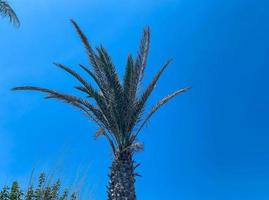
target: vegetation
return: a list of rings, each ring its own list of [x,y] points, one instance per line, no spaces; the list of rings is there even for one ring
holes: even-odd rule
[[[47,185],[48,180],[46,178],[45,174],[41,173],[39,177],[38,183],[36,187],[34,187],[32,183],[29,186],[25,191],[22,190],[19,185],[17,181],[13,182],[12,186],[10,187],[5,186],[0,192],[0,200],[76,200],[77,198],[77,194],[75,193],[69,194],[68,190],[61,191],[61,185],[60,180],[57,181],[51,185]]]
[[[8,3],[6,0],[0,0],[0,15],[4,17],[8,17],[11,23],[12,23],[16,26],[19,26],[20,24],[20,22],[15,12],[12,8]]]
[[[157,110],[174,97],[188,90],[191,87],[188,87],[178,90],[162,99],[145,115],[144,114],[146,103],[153,91],[159,79],[171,61],[170,59],[163,65],[146,88],[141,94],[138,92],[143,79],[148,57],[150,41],[150,29],[145,27],[136,59],[131,55],[128,56],[124,76],[121,82],[113,62],[106,49],[101,45],[94,50],[91,46],[86,37],[75,21],[71,20],[72,23],[79,35],[86,49],[90,64],[92,69],[84,65],[80,64],[80,66],[85,72],[89,76],[93,79],[98,87],[96,88],[78,73],[72,69],[62,64],[53,63],[58,67],[67,72],[80,82],[81,85],[74,87],[78,90],[85,94],[84,98],[41,87],[27,86],[16,87],[12,90],[31,90],[41,92],[47,94],[46,99],[57,99],[69,104],[80,110],[98,125],[99,129],[96,133],[95,137],[104,136],[110,144],[114,157],[109,175],[108,196],[109,200],[136,200],[135,185],[135,170],[138,165],[134,162],[133,157],[134,153],[142,149],[143,145],[138,140],[138,136],[141,130]]]

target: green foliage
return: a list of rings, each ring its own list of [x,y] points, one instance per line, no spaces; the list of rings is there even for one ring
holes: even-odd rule
[[[8,17],[11,23],[12,23],[17,26],[21,25],[20,24],[20,22],[15,12],[12,8],[8,3],[8,2],[4,0],[0,0],[0,15],[2,15],[4,17]]]
[[[69,191],[67,189],[63,191],[61,189],[61,184],[60,180],[58,180],[54,183],[51,185],[47,185],[46,182],[48,181],[45,174],[41,173],[39,177],[38,183],[36,187],[32,184],[24,191],[20,188],[19,184],[15,181],[10,188],[6,186],[0,191],[0,200],[77,200],[78,195],[75,193],[73,193],[69,195]]]
[[[10,192],[10,200],[21,200],[22,196],[22,192],[19,187],[18,183],[16,181],[14,182],[13,182]]]
[[[0,193],[0,199],[3,200],[10,200],[10,191],[9,187],[7,187],[5,186]]]
[[[176,96],[188,90],[190,87],[182,88],[162,99],[148,111],[148,114],[144,115],[146,104],[156,85],[159,79],[172,60],[167,61],[154,77],[150,83],[142,93],[139,92],[141,84],[143,79],[148,57],[150,42],[150,29],[145,27],[136,58],[133,58],[130,54],[128,57],[124,76],[122,82],[119,78],[118,74],[110,56],[105,48],[101,45],[94,50],[91,46],[88,40],[75,21],[71,21],[84,45],[92,69],[84,65],[79,66],[91,77],[98,87],[96,88],[78,73],[72,69],[62,64],[54,63],[54,64],[72,76],[81,84],[74,88],[86,94],[84,98],[41,87],[26,86],[16,87],[12,90],[31,90],[41,92],[46,94],[46,99],[58,99],[75,107],[80,110],[96,123],[100,127],[95,136],[105,136],[112,148],[114,154],[128,150],[135,152],[137,148],[141,149],[141,144],[137,142],[137,136],[140,131],[158,109],[163,105]]]

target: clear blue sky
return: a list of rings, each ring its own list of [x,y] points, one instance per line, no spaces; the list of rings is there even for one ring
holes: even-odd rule
[[[189,200],[269,200],[269,96],[268,91],[269,55],[269,0],[150,0],[146,1],[138,0],[123,1],[95,0],[91,1],[81,0],[72,1],[60,0],[10,0],[22,23],[20,28],[16,29],[3,19],[0,24],[0,38],[1,50],[0,59],[0,187],[14,179],[27,180],[31,170],[34,166],[39,170],[53,171],[57,167],[60,176],[65,177],[67,184],[73,180],[78,171],[82,174],[87,174],[86,183],[95,199],[105,199],[105,189],[111,156],[105,139],[92,140],[95,126],[74,109],[57,101],[45,101],[40,94],[28,92],[13,93],[8,90],[14,86],[29,84],[53,88],[72,93],[72,86],[78,84],[72,78],[52,65],[53,61],[60,62],[78,69],[78,63],[88,63],[83,48],[69,21],[70,17],[75,19],[88,36],[93,45],[104,44],[109,50],[117,67],[118,71],[122,73],[128,52],[135,53],[143,27],[148,24],[152,30],[152,42],[145,83],[149,80],[165,60],[172,56],[174,61],[161,79],[151,100],[151,104],[173,90],[192,84],[194,89],[175,99],[158,112],[142,133],[140,139],[145,143],[145,151],[136,156],[137,161],[142,163],[138,171],[143,177],[137,179],[137,190],[139,199],[154,200],[174,199]]]

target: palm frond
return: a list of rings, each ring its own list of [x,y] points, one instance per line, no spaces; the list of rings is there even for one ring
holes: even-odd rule
[[[100,73],[98,72],[99,70],[98,64],[97,62],[95,53],[90,44],[87,38],[82,31],[78,25],[75,21],[71,19],[71,22],[72,24],[76,30],[87,52],[87,54],[89,58],[90,62],[96,73]]]
[[[146,67],[147,59],[149,51],[150,39],[150,30],[148,27],[144,29],[143,35],[141,40],[139,49],[138,51],[136,60],[134,61],[131,55],[128,56],[126,68],[124,78],[124,82],[123,86],[124,88],[125,94],[128,94],[128,98],[134,101],[136,97],[138,88],[141,81],[143,79],[145,67]]]
[[[118,124],[116,118],[117,118],[115,114],[115,103],[113,90],[111,93],[111,89],[104,81],[100,81],[95,75],[92,71],[85,66],[81,64],[80,63],[80,67],[85,71],[94,79],[101,91],[98,96],[95,97],[95,99],[99,106],[102,111],[106,117],[109,122],[112,131],[116,134],[120,132]],[[75,87],[81,91],[84,90],[86,89]]]
[[[87,96],[88,97],[92,97],[90,96],[89,95],[87,88],[86,88],[83,86],[75,86],[74,88],[86,94]]]
[[[178,95],[182,93],[187,91],[187,90],[191,89],[191,86],[188,86],[188,87],[178,90],[162,99],[154,106],[153,106],[151,110],[144,119],[140,126],[137,130],[135,134],[133,135],[135,136],[134,139],[135,139],[137,135],[138,135],[141,130],[150,119],[155,112],[166,103],[173,98]]]
[[[124,79],[123,86],[124,93],[126,98],[129,99],[134,99],[135,95],[136,95],[133,89],[131,83],[132,85],[132,80],[134,77],[134,63],[133,59],[131,55],[128,55],[127,62],[125,69]]]
[[[139,85],[142,79],[143,79],[145,67],[146,67],[148,55],[149,54],[150,40],[150,31],[149,27],[146,27],[143,32],[143,35],[140,44],[140,46],[136,61],[136,66],[138,74],[138,83]]]
[[[124,79],[123,85],[123,89],[125,101],[124,109],[125,123],[125,132],[130,132],[130,122],[133,116],[133,112],[135,104],[136,98],[136,91],[133,86],[132,84],[134,76],[134,61],[131,55],[128,55],[127,62],[125,69]]]
[[[79,66],[89,75],[90,75],[98,86],[101,91],[102,94],[104,95],[106,103],[108,104],[111,103],[109,102],[114,103],[114,101],[111,97],[113,92],[106,81],[102,80],[99,79],[92,70],[89,69],[85,66],[81,64]]]
[[[111,60],[106,51],[103,47],[97,48],[98,56],[96,54],[90,45],[86,37],[81,30],[75,21],[71,20],[71,21],[78,33],[87,51],[88,57],[89,55],[90,62],[93,67],[94,71],[95,79],[97,79],[101,90],[105,98],[105,103],[107,106],[109,114],[110,112],[109,118],[113,121],[114,125],[117,130],[115,134],[118,135],[122,135],[123,130],[125,129],[121,119],[121,113],[123,113],[121,108],[118,100],[122,98],[122,92],[122,88],[118,79],[116,71],[113,65]]]
[[[110,92],[110,101],[112,101],[114,109],[114,113],[116,114],[117,123],[119,124],[119,128],[123,131],[122,125],[123,127],[122,120],[122,114],[124,102],[123,89],[120,83],[119,78],[114,65],[110,57],[104,47],[101,46],[97,48],[97,49],[100,66],[106,77]]]
[[[100,67],[105,75],[108,82],[110,86],[110,88],[113,88],[115,93],[118,93],[120,96],[122,93],[122,87],[120,83],[118,75],[116,71],[116,69],[109,55],[106,50],[103,46],[101,46],[97,48],[96,49],[99,54],[99,59]]]
[[[98,86],[101,91],[102,89],[103,94],[105,91],[103,91],[105,87],[103,84],[105,84],[101,81],[100,81],[93,71],[91,70],[87,67],[85,65],[79,64],[80,67],[89,75],[90,75],[90,76],[95,82]]]
[[[0,0],[0,15],[2,15],[4,17],[8,17],[11,23],[12,23],[16,26],[20,26],[20,22],[17,16],[17,15],[10,5],[9,5],[7,1],[3,0]]]
[[[103,118],[106,118],[106,121],[108,121],[107,126],[108,126],[114,131],[118,129],[115,126],[115,122],[116,121],[111,120],[114,118],[110,115],[114,112],[109,112],[108,109],[109,104],[92,86],[77,73],[73,70],[61,64],[55,63],[53,63],[57,66],[61,68],[66,71],[73,76],[82,83],[84,87],[80,86],[76,86],[75,88],[81,91],[86,93],[95,100],[101,110],[103,114]],[[113,124],[114,124],[114,125],[110,125]]]
[[[87,38],[78,25],[74,20],[71,20],[72,25],[73,25],[77,32],[86,50],[86,52],[88,56],[90,63],[92,66],[94,70],[95,77],[100,81],[98,81],[99,83],[101,82],[104,84],[102,85],[107,85],[107,81],[105,77],[104,73],[100,68],[100,64],[97,56],[90,44]],[[106,89],[110,89],[108,88],[106,87]]]
[[[157,73],[154,77],[153,79],[148,86],[138,101],[138,108],[139,106],[143,107],[145,103],[151,94],[154,89],[156,85],[156,84],[163,73],[164,71],[171,62],[173,60],[169,59],[162,67]]]
[[[83,84],[83,85],[87,91],[89,95],[89,96],[94,98],[95,97],[97,92],[95,90],[87,81],[83,79],[80,75],[70,68],[62,64],[56,63],[54,63],[56,66],[64,70],[70,74],[74,77],[82,84]]]
[[[22,87],[18,87],[12,88],[13,91],[20,90],[25,90],[38,91],[47,94],[46,99],[51,99],[51,98],[63,100],[64,102],[72,105],[78,108],[82,111],[89,117],[99,125],[99,126],[104,127],[104,126],[107,127],[107,123],[105,119],[103,118],[102,113],[99,109],[92,105],[88,102],[87,101],[75,96],[62,93],[58,92],[54,90],[49,89],[40,87],[26,86],[20,86]]]
[[[66,103],[70,104],[82,111],[102,129],[106,129],[111,132],[115,131],[112,125],[112,129],[111,127],[111,123],[108,122],[106,118],[100,110],[84,100],[74,96],[61,93],[45,88],[29,86],[23,86],[19,87],[16,87],[12,89],[13,91],[20,90],[28,90],[37,91],[48,94],[49,95],[44,98],[48,99],[53,98],[62,100]],[[115,144],[113,137],[118,141],[119,139],[114,135],[110,133],[110,134],[105,133],[104,135],[109,142],[114,153],[116,147]]]
[[[135,107],[130,119],[129,126],[129,131],[131,132],[132,129],[139,120],[141,116],[140,115],[144,112],[142,112],[149,97],[154,89],[156,85],[156,84],[164,71],[171,62],[172,61],[171,59],[167,61],[157,73],[144,92],[141,96],[135,103]]]

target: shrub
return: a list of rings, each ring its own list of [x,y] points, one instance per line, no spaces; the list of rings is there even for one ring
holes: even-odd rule
[[[12,187],[4,186],[0,192],[0,200],[77,200],[79,196],[75,193],[71,193],[71,195],[67,188],[63,190],[61,188],[61,182],[59,178],[56,182],[52,183],[54,184],[49,184],[46,175],[42,172],[39,176],[37,186],[35,186],[32,182],[27,189],[23,190],[22,190],[17,181],[14,181],[11,186]]]

